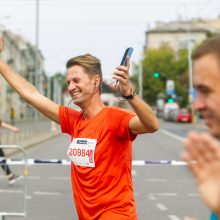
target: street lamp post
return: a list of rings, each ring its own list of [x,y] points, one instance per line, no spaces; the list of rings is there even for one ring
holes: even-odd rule
[[[36,27],[35,32],[35,85],[38,89],[39,86],[38,81],[39,74],[38,73],[38,55],[39,39],[39,0],[36,0],[36,20],[35,29]]]
[[[39,0],[36,0],[36,13],[35,34],[35,62],[34,60],[35,64],[34,79],[34,80],[36,88],[39,89],[39,68],[38,61],[39,63],[38,55],[39,39]],[[38,113],[36,109],[34,112],[34,117],[36,121],[38,118]]]
[[[195,121],[195,117],[193,105],[193,97],[194,99],[193,94],[194,90],[193,85],[193,81],[192,64],[192,44],[193,40],[192,37],[189,37],[187,42],[188,44],[188,64],[189,80],[189,101],[191,112],[192,120],[193,124]]]
[[[139,66],[138,73],[138,81],[140,89],[139,90],[139,97],[143,98],[143,76],[142,65],[142,61],[141,61]]]
[[[188,64],[189,80],[189,99],[192,104],[192,102],[193,96],[192,98],[193,90],[193,84],[192,69],[192,58],[191,60],[192,52],[192,39],[188,39]]]

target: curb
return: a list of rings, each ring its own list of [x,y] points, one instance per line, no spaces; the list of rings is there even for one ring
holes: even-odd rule
[[[13,144],[21,147],[25,149],[27,149],[33,147],[38,144],[42,143],[46,141],[56,137],[62,134],[61,132],[56,132],[52,133],[48,135],[43,135],[37,136],[33,138],[30,140],[26,140],[18,144],[14,143],[16,144]],[[5,154],[8,158],[9,157],[19,152],[21,152],[17,149],[9,149],[5,150]]]

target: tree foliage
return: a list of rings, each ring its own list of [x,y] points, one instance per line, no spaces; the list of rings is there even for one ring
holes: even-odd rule
[[[67,89],[66,76],[62,73],[58,73],[60,72],[57,73],[53,76],[51,77],[52,81],[55,79],[57,79],[60,84],[62,88],[62,92],[63,92]]]
[[[188,95],[188,72],[187,49],[181,49],[177,52],[172,49],[169,45],[163,44],[160,48],[156,49],[149,49],[145,51],[144,57],[142,61],[143,83],[143,96],[146,101],[151,104],[155,104],[157,96],[160,92],[166,94],[166,80],[174,80],[175,84],[176,95],[179,97],[181,105],[186,105]],[[159,73],[159,78],[154,78],[153,75],[154,71]]]

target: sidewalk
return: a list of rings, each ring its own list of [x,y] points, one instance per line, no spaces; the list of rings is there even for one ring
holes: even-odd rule
[[[37,144],[61,134],[60,127],[55,123],[47,119],[43,118],[43,119],[27,121],[18,122],[14,125],[20,129],[20,132],[16,133],[10,131],[5,129],[1,129],[0,138],[2,146],[3,145],[16,145],[25,148],[27,148],[35,144]],[[7,149],[4,150],[7,156],[10,155],[16,151]]]

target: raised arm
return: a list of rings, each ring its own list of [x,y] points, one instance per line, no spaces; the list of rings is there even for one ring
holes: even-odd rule
[[[40,94],[38,90],[30,83],[21,76],[18,74],[7,65],[4,61],[0,59],[0,73],[12,88],[20,95],[23,100],[31,105],[38,110],[47,117],[52,120],[58,123],[59,123],[59,105],[56,104],[46,97]],[[3,47],[3,40],[0,36],[0,52],[2,51]]]
[[[120,66],[115,69],[118,69],[114,72],[114,76],[113,78],[119,81],[120,90],[121,94],[125,97],[132,96],[134,97],[130,99],[127,99],[128,103],[132,106],[137,115],[130,120],[129,127],[130,131],[134,134],[148,133],[157,131],[159,127],[159,123],[150,106],[141,99],[138,95],[134,94],[133,95],[133,90],[129,82],[129,67],[130,63],[128,58],[127,61],[127,66]]]
[[[149,105],[144,102],[138,95],[135,95],[133,99],[129,100],[128,101],[136,113],[138,115],[132,118],[131,119],[129,125],[130,131],[134,134],[151,133],[157,131],[159,128],[159,123],[152,110]]]

